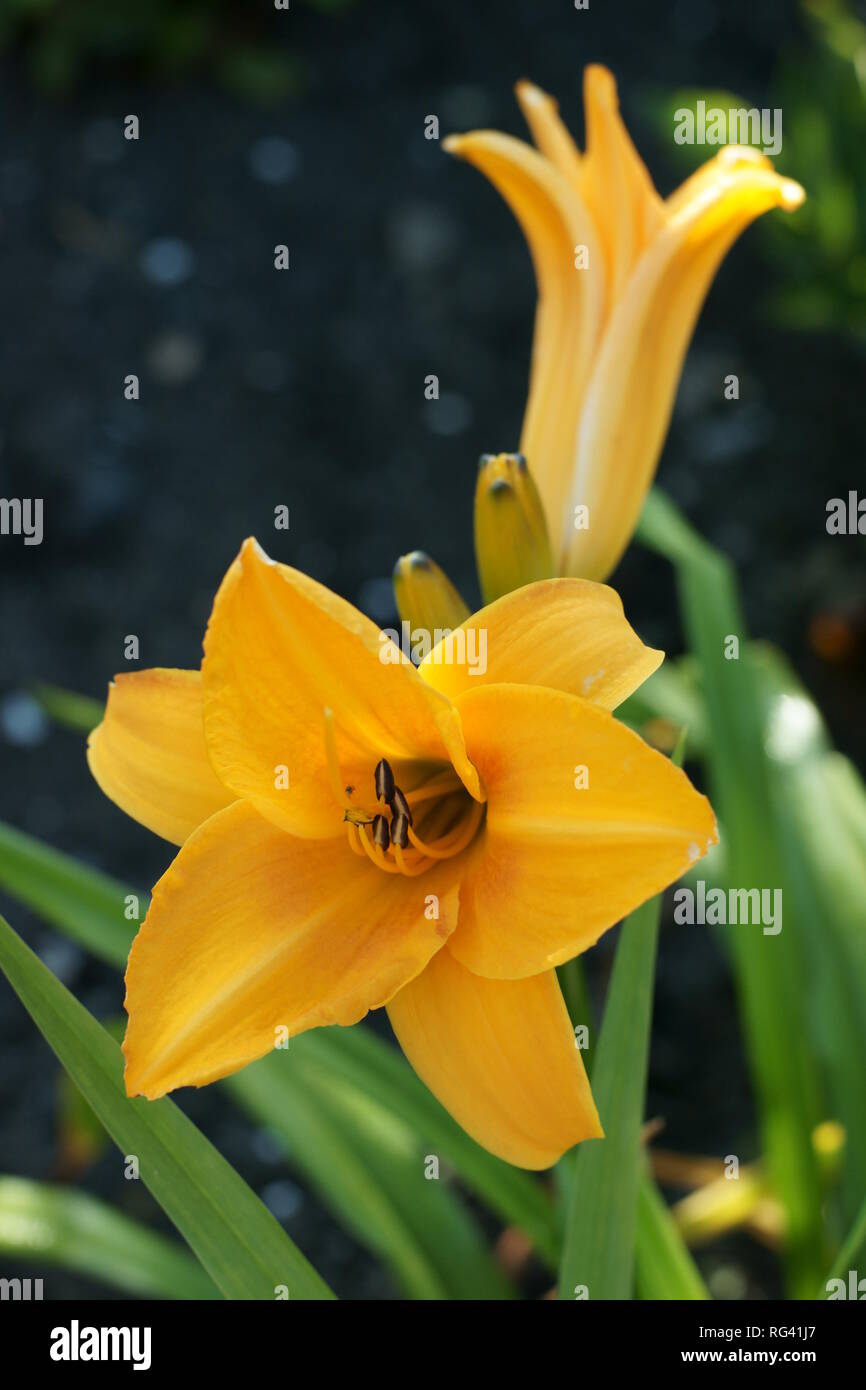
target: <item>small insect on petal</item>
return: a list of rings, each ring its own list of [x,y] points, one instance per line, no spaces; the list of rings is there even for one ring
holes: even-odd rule
[[[412,813],[405,795],[399,787],[395,786],[392,796],[389,802],[390,808],[394,817],[398,817],[405,818],[410,827],[413,823]]]
[[[379,802],[390,802],[395,790],[395,785],[393,773],[389,763],[385,759],[381,759],[376,766],[374,776],[376,797]]]
[[[390,843],[390,836],[388,823],[386,819],[383,815],[377,815],[373,821],[373,839],[375,844],[383,850],[387,850]]]

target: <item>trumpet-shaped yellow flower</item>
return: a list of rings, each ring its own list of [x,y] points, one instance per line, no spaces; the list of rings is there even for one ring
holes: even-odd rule
[[[755,217],[774,207],[794,210],[805,197],[800,185],[777,175],[766,157],[750,147],[726,146],[665,201],[656,191],[619,115],[615,80],[606,68],[590,65],[583,79],[587,151],[580,153],[560,118],[555,101],[529,82],[517,84],[517,96],[537,148],[498,132],[480,131],[447,139],[445,148],[475,164],[498,189],[518,219],[529,244],[539,289],[529,393],[520,447],[541,493],[558,572],[600,579],[612,572],[633,532],[663,446],[684,358],[699,310],[718,267],[736,237]]]
[[[219,588],[206,634],[202,671],[155,670],[116,677],[104,720],[89,740],[89,766],[105,793],[143,824],[182,847],[160,882],[131,952],[127,974],[126,1087],[151,1099],[181,1085],[204,1085],[267,1053],[279,1040],[319,1025],[355,1023],[371,1009],[387,1006],[395,1033],[417,1073],[471,1135],[493,1152],[518,1165],[540,1169],[601,1127],[554,971],[642,901],[672,882],[717,837],[711,807],[679,771],[609,713],[655,669],[663,658],[636,637],[612,589],[578,579],[551,579],[504,597],[463,622],[416,668],[356,609],[304,575],[270,560],[248,540]],[[486,632],[487,668],[482,676],[460,661],[472,627]]]

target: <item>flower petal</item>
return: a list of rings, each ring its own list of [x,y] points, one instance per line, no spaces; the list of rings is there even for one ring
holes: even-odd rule
[[[275,824],[295,835],[315,837],[342,834],[343,811],[328,780],[324,730],[325,709],[332,709],[338,754],[345,781],[364,802],[372,799],[374,765],[384,756],[398,767],[402,761],[452,762],[472,794],[482,799],[480,783],[466,755],[458,715],[446,700],[425,685],[412,665],[370,620],[330,591],[298,571],[270,561],[254,540],[247,540],[219,589],[207,631],[203,666],[205,730],[210,756],[223,781]],[[278,771],[288,769],[288,789]]]
[[[527,239],[535,271],[538,290],[529,395],[520,443],[541,496],[555,555],[559,554],[573,520],[563,515],[569,496],[578,418],[599,337],[604,309],[604,278],[603,253],[594,225],[577,191],[552,163],[523,142],[488,130],[447,139],[443,147],[474,164],[488,177],[511,208]],[[582,245],[588,249],[588,269],[575,268],[575,248]]]
[[[515,92],[523,115],[530,129],[533,140],[540,153],[554,165],[572,187],[581,190],[585,176],[584,158],[559,114],[559,108],[557,100],[532,83],[524,80],[516,83]]]
[[[599,228],[606,250],[606,260],[609,270],[609,299],[614,304],[622,292],[633,265],[644,248],[665,224],[663,204],[620,116],[616,82],[611,72],[600,64],[587,65],[584,75],[584,101],[587,138],[587,149],[581,165],[581,192]]]
[[[290,1036],[321,1024],[353,1024],[370,1009],[383,1005],[425,966],[453,930],[458,906],[454,864],[448,864],[417,879],[387,874],[353,855],[345,842],[298,840],[279,831],[241,801],[208,820],[188,841],[154,890],[152,904],[132,947],[126,978],[129,1021],[125,1042],[127,1092],[154,1098],[181,1085],[202,1085],[236,1070],[276,1046],[281,1028]],[[425,916],[430,893],[438,895],[438,920]]]
[[[391,1000],[387,1012],[402,1049],[420,1077],[459,1123],[476,1141],[505,1161],[529,1169],[549,1168],[569,1148],[584,1139],[602,1137],[602,1129],[565,1005],[553,970],[522,980],[486,980],[462,967],[447,950],[437,953],[425,970]]]
[[[179,845],[206,819],[236,799],[233,793],[217,778],[208,756],[203,729],[201,676],[198,671],[153,669],[118,675],[110,685],[104,720],[89,736],[87,756],[91,772],[103,792],[133,818],[158,835]]]
[[[471,616],[432,650],[418,668],[422,678],[451,699],[482,684],[513,683],[557,688],[592,700],[607,709],[613,709],[645,681],[663,661],[663,653],[645,646],[625,618],[622,603],[616,592],[607,586],[579,579],[554,579],[536,583],[511,592]]]
[[[494,979],[509,979],[538,974],[590,947],[607,928],[678,878],[718,839],[714,816],[707,799],[695,791],[684,774],[598,705],[554,690],[502,685],[481,687],[458,698],[470,753],[488,787],[486,826],[468,854],[461,887],[459,924],[449,948],[467,968]],[[579,767],[587,769],[588,785],[578,790]]]
[[[736,154],[713,162],[713,174],[691,182],[689,195],[668,205],[666,224],[637,262],[606,329],[581,416],[572,493],[568,510],[581,503],[589,508],[590,526],[571,534],[564,568],[568,572],[602,580],[615,567],[634,529],[665,438],[683,362],[699,310],[722,258],[738,235],[755,218],[772,207],[794,208],[804,196],[798,185],[775,174],[768,161],[742,160]]]

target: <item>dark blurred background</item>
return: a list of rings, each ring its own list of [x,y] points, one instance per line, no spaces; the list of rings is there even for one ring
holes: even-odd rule
[[[384,624],[393,618],[389,571],[400,552],[426,548],[475,602],[470,511],[477,455],[518,444],[535,298],[529,258],[517,225],[483,178],[424,138],[424,116],[437,114],[443,132],[487,125],[523,135],[511,85],[525,75],[557,96],[571,129],[582,135],[581,71],[600,60],[616,73],[626,120],[662,194],[685,176],[668,115],[681,91],[732,92],[747,105],[784,107],[784,141],[777,168],[802,179],[812,200],[794,228],[778,214],[747,232],[724,264],[697,326],[659,479],[703,533],[737,562],[752,633],[781,644],[821,705],[838,746],[863,764],[866,591],[862,540],[826,535],[826,502],[861,481],[866,263],[863,254],[866,48],[856,6],[722,0],[601,4],[579,13],[569,0],[408,6],[392,1],[273,6],[138,0],[135,6],[8,0],[0,5],[0,297],[0,496],[44,497],[44,544],[0,543],[0,818],[128,881],[150,887],[173,851],[122,815],[89,780],[81,738],[50,725],[28,690],[39,679],[101,697],[132,632],[140,637],[141,666],[196,666],[212,593],[245,535],[330,585]],[[668,924],[661,938],[649,1110],[665,1119],[664,1145],[688,1153],[754,1155],[754,1118],[727,973],[710,937]],[[181,1095],[181,1102],[263,1197],[342,1296],[391,1296],[387,1278],[288,1173],[276,1147],[212,1091]],[[10,990],[0,987],[0,1171],[47,1179],[57,1175],[56,1063]],[[674,654],[682,648],[673,583],[663,562],[633,546],[614,580],[641,635]],[[16,926],[98,1017],[120,1014],[119,978],[0,898]],[[717,1297],[777,1294],[774,1260],[736,1238],[700,1258]],[[145,1221],[164,1221],[140,1183],[126,1183],[113,1149],[82,1183]],[[58,1271],[49,1274],[48,1296],[112,1296],[101,1286]],[[611,933],[587,961],[600,993],[614,944]],[[731,371],[740,377],[740,403],[724,402],[721,381]],[[291,271],[273,270],[275,244],[289,245]],[[276,504],[290,506],[290,532],[273,531]],[[424,377],[439,375],[441,399],[425,403]],[[140,376],[141,400],[124,400],[124,377]],[[123,140],[125,115],[139,116],[140,140]]]

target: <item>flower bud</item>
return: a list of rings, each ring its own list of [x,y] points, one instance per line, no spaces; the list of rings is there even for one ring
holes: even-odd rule
[[[409,623],[412,630],[419,629],[432,633],[436,630],[452,630],[460,626],[470,615],[469,609],[456,589],[441,568],[422,551],[414,551],[398,559],[393,575],[395,600],[401,620]]]
[[[554,572],[548,529],[539,495],[523,455],[517,454],[481,455],[475,498],[474,521],[476,560],[483,600],[486,605],[506,593],[535,581],[551,577]]]

